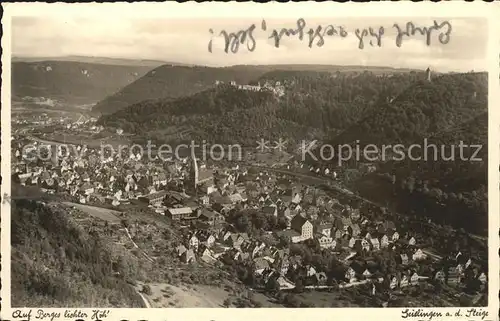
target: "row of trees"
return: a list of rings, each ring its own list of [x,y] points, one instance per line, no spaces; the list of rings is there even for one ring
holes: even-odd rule
[[[253,234],[257,234],[263,231],[281,230],[286,229],[287,225],[285,218],[281,216],[277,217],[271,214],[266,214],[261,211],[254,209],[246,209],[242,210],[236,210],[230,211],[227,221],[235,226],[237,230],[241,232]]]

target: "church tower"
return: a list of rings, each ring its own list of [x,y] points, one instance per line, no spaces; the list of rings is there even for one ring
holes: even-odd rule
[[[194,151],[194,149],[192,149],[191,154],[192,161],[191,174],[191,178],[193,186],[196,190],[199,180],[199,171],[196,157]]]
[[[58,166],[58,146],[54,144],[51,144],[50,146],[51,160],[53,168]]]
[[[431,71],[429,67],[426,69],[426,80],[429,82],[431,82]]]

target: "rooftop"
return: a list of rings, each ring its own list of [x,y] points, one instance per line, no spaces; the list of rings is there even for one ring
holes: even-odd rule
[[[169,208],[168,211],[173,215],[190,214],[192,213],[192,209],[189,207],[184,207],[180,208]]]

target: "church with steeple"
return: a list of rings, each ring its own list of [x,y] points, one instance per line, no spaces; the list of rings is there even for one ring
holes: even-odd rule
[[[192,158],[192,163],[191,165],[189,178],[190,182],[190,186],[191,184],[193,188],[196,188],[198,185],[199,174],[199,170],[197,162],[197,159],[193,152],[192,151],[191,160]]]
[[[196,157],[194,151],[192,151],[191,156],[192,163],[191,165],[189,179],[189,187],[196,191],[200,189],[209,191],[214,185],[214,181],[213,172],[211,169],[207,169],[205,164],[199,165]]]

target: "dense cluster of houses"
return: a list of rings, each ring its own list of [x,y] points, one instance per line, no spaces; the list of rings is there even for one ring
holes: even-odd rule
[[[221,262],[227,263],[235,262],[251,266],[254,274],[268,280],[273,274],[279,276],[279,283],[286,288],[294,285],[287,277],[289,267],[306,269],[308,277],[322,284],[326,283],[325,272],[311,265],[302,265],[302,258],[297,255],[290,255],[289,244],[298,244],[312,240],[318,242],[320,248],[342,259],[345,264],[345,274],[335,281],[353,283],[369,279],[386,282],[391,289],[402,288],[413,285],[425,279],[432,279],[452,284],[461,284],[467,279],[477,279],[484,285],[486,281],[486,274],[471,258],[461,254],[445,270],[438,264],[432,264],[425,250],[418,245],[417,235],[407,231],[399,231],[393,222],[387,221],[374,221],[359,210],[339,203],[336,199],[323,195],[316,196],[314,189],[284,179],[265,172],[247,173],[243,176],[244,180],[259,182],[256,189],[247,187],[243,198],[227,197],[229,189],[222,188],[211,194],[200,197],[200,201],[192,207],[184,207],[184,211],[174,211],[167,215],[181,222],[197,220],[200,224],[192,224],[183,243],[176,248],[177,256],[185,263],[201,260],[208,263]],[[237,231],[226,219],[232,210],[250,208],[261,212],[266,215],[286,220],[286,229],[265,231],[265,241],[260,237],[253,237]],[[370,257],[385,251],[392,253],[391,258],[396,268],[383,274],[378,263]],[[433,265],[431,269],[418,268],[418,264],[425,265]],[[418,271],[425,271],[425,275],[420,275]],[[236,181],[236,186],[245,187]]]
[[[267,283],[274,274],[283,288],[295,286],[289,279],[289,270],[304,269],[307,277],[313,279],[317,285],[327,284],[326,271],[310,264],[304,264],[300,255],[290,253],[290,245],[314,241],[322,251],[327,251],[338,258],[345,266],[345,273],[337,277],[336,282],[354,283],[369,279],[386,282],[390,289],[402,288],[414,285],[423,279],[429,279],[458,284],[472,278],[486,284],[486,272],[473,262],[473,258],[461,253],[455,254],[454,263],[445,267],[438,265],[430,269],[419,269],[419,264],[430,264],[426,250],[419,246],[419,235],[410,231],[403,231],[392,222],[340,202],[320,189],[298,183],[287,176],[251,167],[237,165],[226,168],[210,169],[187,158],[166,163],[157,163],[143,160],[132,153],[129,157],[110,156],[103,161],[97,150],[89,150],[80,157],[72,156],[40,161],[29,162],[20,154],[21,142],[14,142],[13,170],[22,185],[35,185],[50,193],[64,193],[83,203],[108,203],[114,206],[135,202],[149,207],[161,215],[165,215],[187,228],[185,240],[175,248],[176,255],[186,264],[200,260],[207,263],[216,264],[235,262],[250,266],[254,274]],[[265,217],[273,217],[284,223],[281,229],[269,225],[258,237],[236,231],[233,222],[228,222],[232,212],[247,210],[259,211]],[[394,265],[395,269],[381,269],[380,264],[372,257],[385,252],[390,252],[390,265]]]
[[[139,158],[131,156],[122,158],[118,155],[103,159],[97,150],[86,150],[80,146],[75,148],[81,156],[63,154],[63,151],[52,148],[49,156],[40,158],[36,154],[45,149],[39,148],[40,142],[29,142],[34,147],[32,151],[34,155],[26,155],[31,152],[24,149],[25,155],[21,155],[24,141],[13,141],[12,171],[22,185],[32,185],[40,187],[44,191],[50,193],[65,193],[81,203],[108,203],[116,206],[145,198],[156,204],[161,200],[153,195],[166,188],[167,184],[175,179],[182,180],[186,173],[186,164],[182,162],[167,164],[141,162]],[[56,152],[58,157],[53,157]]]

